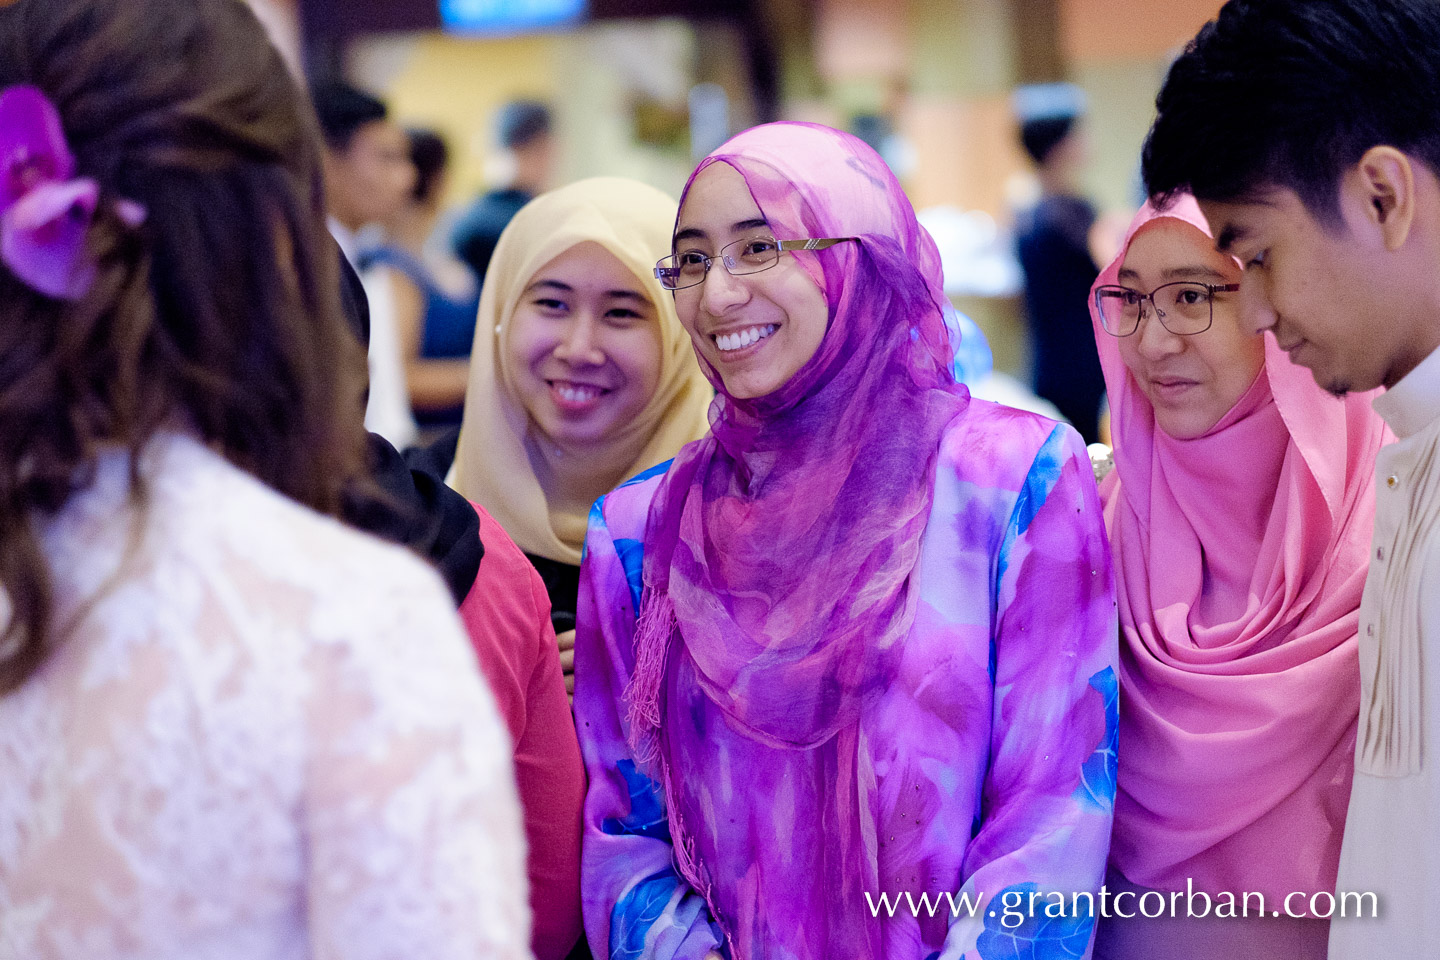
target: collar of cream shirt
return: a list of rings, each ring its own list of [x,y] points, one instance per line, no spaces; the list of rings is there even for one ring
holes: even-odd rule
[[[332,215],[327,218],[327,224],[330,232],[340,247],[347,260],[358,270],[357,262],[359,250],[358,236],[342,224],[338,219]]]
[[[1436,349],[1398,383],[1373,401],[1374,408],[1387,423],[1398,438],[1405,439],[1420,432],[1440,417],[1440,349]]]

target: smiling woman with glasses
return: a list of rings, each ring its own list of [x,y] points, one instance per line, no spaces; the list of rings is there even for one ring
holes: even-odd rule
[[[609,494],[592,510],[581,582],[575,708],[589,775],[581,885],[590,944],[598,956],[655,960],[807,958],[1062,957],[1081,956],[1091,940],[1089,917],[1007,922],[1000,908],[1033,890],[1069,894],[1099,889],[1109,832],[1115,756],[1115,630],[1108,560],[1090,468],[1078,434],[1049,420],[974,399],[954,379],[938,252],[884,161],[855,137],[823,127],[782,122],[742,132],[701,164],[683,195],[670,255],[656,269],[716,393],[709,436],[685,447],[672,463]],[[968,892],[978,911],[955,922],[867,908],[878,899]]]
[[[1199,207],[1186,196],[1162,213],[1147,207],[1135,220],[1120,256],[1098,277],[1091,314],[1112,410],[1115,468],[1101,486],[1115,559],[1121,629],[1120,764],[1108,887],[1112,894],[1260,892],[1277,905],[1291,892],[1333,891],[1351,776],[1358,706],[1357,618],[1375,502],[1369,470],[1385,430],[1365,397],[1330,398],[1273,343],[1246,326],[1240,308],[1241,265],[1218,251]],[[1094,954],[1097,960],[1324,959],[1328,924],[1323,918],[1253,917],[1249,920],[1102,919]]]

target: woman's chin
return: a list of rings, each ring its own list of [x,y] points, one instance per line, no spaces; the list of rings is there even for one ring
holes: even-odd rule
[[[777,391],[784,385],[788,378],[779,378],[769,371],[744,370],[746,371],[737,371],[727,378],[722,374],[721,378],[727,395],[738,400],[751,400],[760,398]]]
[[[621,428],[622,422],[608,405],[603,405],[582,414],[570,413],[562,414],[552,408],[543,418],[537,418],[537,424],[542,435],[555,445],[568,447],[601,445],[614,438]]]
[[[1199,438],[1208,432],[1219,421],[1219,417],[1207,420],[1203,415],[1188,413],[1166,417],[1157,415],[1156,423],[1162,431],[1175,440],[1189,440]]]

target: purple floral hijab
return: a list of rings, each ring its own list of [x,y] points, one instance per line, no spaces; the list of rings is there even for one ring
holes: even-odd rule
[[[952,379],[939,254],[890,170],[871,148],[846,133],[811,124],[777,122],[735,136],[701,163],[692,179],[712,163],[726,162],[740,172],[777,238],[856,237],[860,241],[794,255],[825,292],[831,321],[817,352],[782,389],[750,401],[727,395],[718,373],[701,361],[718,394],[711,411],[712,434],[683,448],[652,501],[646,535],[634,678],[628,691],[631,743],[641,761],[655,761],[668,798],[679,866],[694,887],[706,891],[695,865],[710,845],[703,818],[676,807],[667,770],[695,726],[665,718],[666,680],[677,657],[687,657],[707,699],[758,745],[808,752],[813,771],[839,773],[834,788],[795,801],[816,804],[813,823],[828,825],[826,842],[841,844],[835,874],[816,880],[836,885],[836,902],[857,903],[860,889],[875,889],[875,842],[863,813],[867,778],[856,740],[861,711],[893,678],[896,646],[913,623],[917,590],[912,578],[933,496],[933,476],[942,431],[968,404],[968,392]],[[875,934],[857,926],[862,940]]]

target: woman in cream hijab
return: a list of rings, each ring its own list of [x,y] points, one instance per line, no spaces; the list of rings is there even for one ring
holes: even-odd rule
[[[546,583],[568,685],[573,683],[573,633],[581,549],[591,503],[621,482],[673,457],[684,444],[705,435],[712,390],[698,367],[690,341],[677,319],[672,298],[653,276],[653,263],[669,254],[677,203],[661,192],[634,180],[607,177],[584,180],[542,195],[523,208],[502,234],[483,285],[462,428],[449,484],[486,509],[525,552]]]

